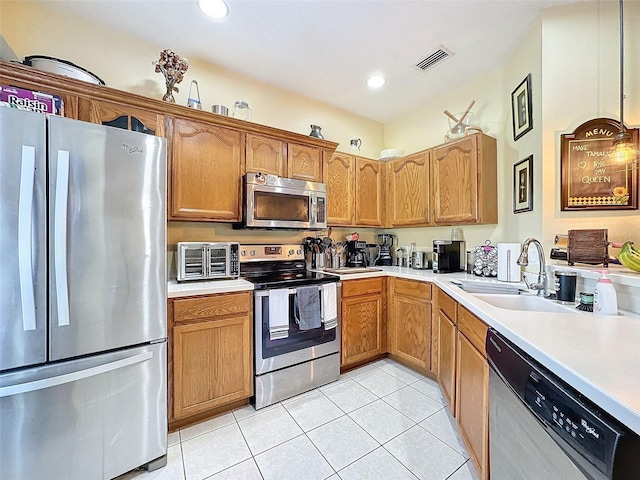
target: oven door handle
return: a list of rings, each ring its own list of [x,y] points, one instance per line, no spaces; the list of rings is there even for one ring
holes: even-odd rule
[[[255,298],[256,297],[266,297],[270,296],[270,291],[272,290],[263,290],[259,291],[254,291]],[[296,293],[296,289],[295,288],[291,288],[289,289],[288,290],[288,295],[292,295]]]
[[[264,290],[254,290],[254,296],[257,297],[263,297],[268,296],[270,295],[270,291],[276,289],[266,289]],[[295,288],[289,288],[288,291],[289,295],[292,295],[297,293],[297,289]],[[340,288],[342,284],[343,283],[339,282],[336,284],[337,288]],[[318,284],[318,290],[322,290],[322,284]],[[339,294],[338,297],[339,299]]]

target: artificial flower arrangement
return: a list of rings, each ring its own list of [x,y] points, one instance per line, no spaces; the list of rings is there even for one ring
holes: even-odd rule
[[[180,57],[170,49],[165,49],[160,53],[160,57],[158,61],[154,62],[155,66],[155,72],[164,74],[167,90],[163,98],[164,101],[175,103],[173,92],[179,92],[179,89],[175,85],[183,80],[184,74],[187,70],[189,66],[188,59]]]

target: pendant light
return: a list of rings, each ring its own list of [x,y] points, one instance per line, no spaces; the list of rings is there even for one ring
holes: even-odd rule
[[[620,32],[620,124],[619,131],[614,138],[612,147],[610,153],[603,159],[609,171],[613,172],[620,171],[626,171],[638,169],[640,161],[640,152],[637,150],[630,133],[626,131],[624,124],[624,33],[623,0],[619,0]]]

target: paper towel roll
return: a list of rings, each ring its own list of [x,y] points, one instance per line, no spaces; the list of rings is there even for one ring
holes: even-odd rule
[[[520,274],[521,270],[519,265],[517,265],[517,260],[521,252],[521,243],[498,243],[498,275],[497,279],[500,281],[513,282],[517,282],[521,281]]]

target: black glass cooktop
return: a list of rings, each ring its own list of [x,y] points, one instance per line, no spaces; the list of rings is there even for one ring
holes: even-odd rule
[[[287,288],[294,288],[298,286],[336,282],[340,279],[338,276],[303,270],[301,271],[275,272],[261,272],[241,273],[242,278],[253,283],[256,290],[264,289]]]

